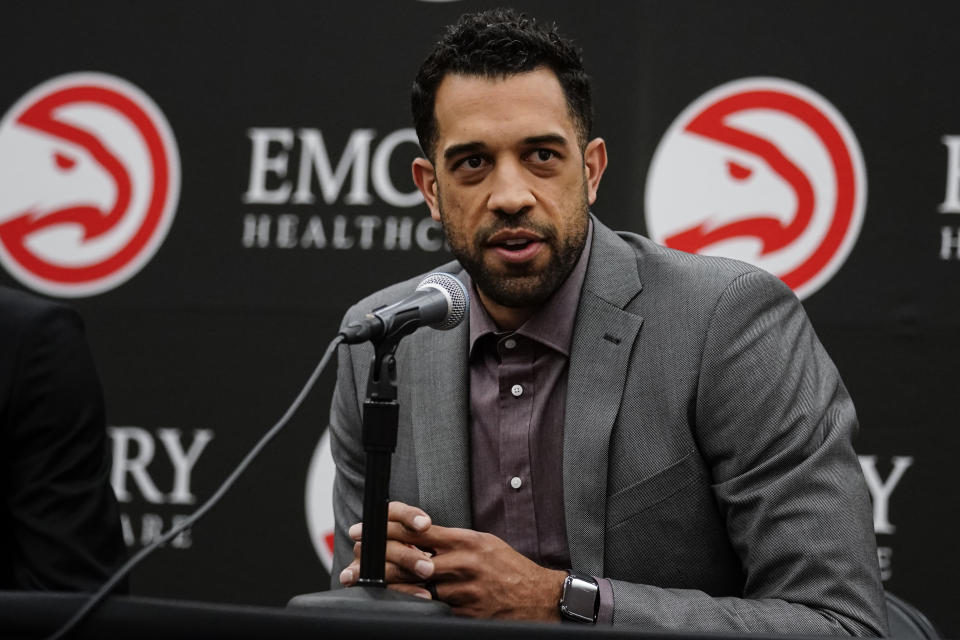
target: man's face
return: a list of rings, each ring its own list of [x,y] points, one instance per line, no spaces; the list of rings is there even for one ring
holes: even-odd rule
[[[541,304],[559,287],[576,262],[586,238],[589,205],[593,203],[606,158],[602,139],[593,140],[581,154],[576,130],[561,87],[554,73],[546,68],[498,79],[448,74],[439,85],[434,103],[438,137],[434,151],[435,166],[422,158],[414,162],[414,178],[425,197],[434,218],[442,222],[453,253],[474,279],[484,301],[511,308],[529,308]]]

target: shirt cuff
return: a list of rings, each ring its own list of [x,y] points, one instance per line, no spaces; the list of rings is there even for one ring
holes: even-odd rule
[[[594,577],[598,584],[599,590],[599,606],[596,624],[610,626],[613,621],[613,610],[614,604],[612,586],[608,579]]]

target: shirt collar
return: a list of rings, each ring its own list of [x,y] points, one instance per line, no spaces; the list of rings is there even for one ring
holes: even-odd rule
[[[562,285],[554,293],[515,333],[519,334],[546,345],[568,357],[580,294],[583,285],[592,244],[593,223],[591,218],[588,222],[588,232],[584,247],[574,267]],[[471,277],[467,273],[466,277],[468,290],[473,291],[474,303],[469,306],[470,337],[470,353],[481,336],[498,333],[496,325],[480,301]]]

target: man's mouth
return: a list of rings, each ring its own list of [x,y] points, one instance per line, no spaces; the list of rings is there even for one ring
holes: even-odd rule
[[[513,263],[525,262],[533,258],[540,250],[544,244],[543,240],[535,234],[525,231],[498,232],[488,242],[488,246],[499,256],[506,261]]]
[[[507,239],[500,245],[507,249],[516,251],[521,250],[531,243],[536,241],[530,239],[524,238]]]

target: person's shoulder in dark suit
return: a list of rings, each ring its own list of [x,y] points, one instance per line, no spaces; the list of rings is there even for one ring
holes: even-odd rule
[[[110,470],[102,389],[78,313],[68,306],[0,286],[0,516],[0,589],[94,590],[124,562],[126,554],[121,533],[117,503],[109,483]]]

